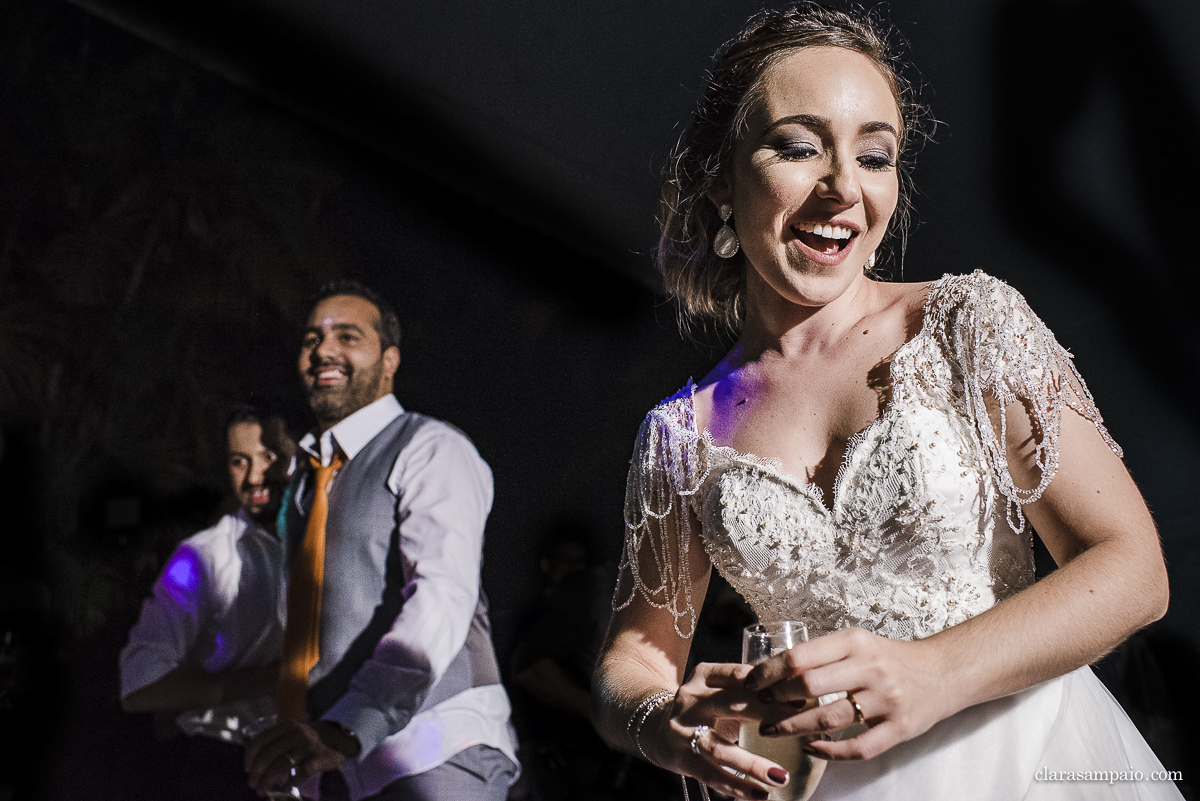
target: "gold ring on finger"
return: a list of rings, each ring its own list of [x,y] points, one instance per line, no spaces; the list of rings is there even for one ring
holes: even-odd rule
[[[852,706],[855,714],[854,719],[856,723],[860,724],[865,723],[865,715],[859,703],[852,692],[847,691],[846,698]]]

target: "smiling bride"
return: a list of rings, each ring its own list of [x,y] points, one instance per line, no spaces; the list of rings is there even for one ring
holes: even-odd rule
[[[1169,593],[1154,523],[1069,355],[1014,288],[979,272],[919,284],[876,281],[874,261],[902,231],[907,209],[904,157],[916,132],[915,105],[882,36],[865,17],[806,4],[760,15],[720,53],[711,80],[666,174],[658,264],[687,324],[734,330],[737,344],[711,372],[650,411],[638,436],[627,489],[625,548],[612,621],[596,675],[598,724],[607,741],[736,798],[799,797],[784,766],[737,746],[738,727],[757,727],[761,738],[800,738],[806,758],[828,764],[813,799],[903,799],[1182,798],[1171,782],[1150,780],[1163,767],[1088,666],[1165,611]],[[763,622],[802,620],[813,638],[758,665],[702,664],[686,675],[692,633],[713,566],[745,597]],[[1030,529],[1036,530],[1060,568],[1035,583]],[[1089,770],[1128,773],[1118,782],[1051,782],[1045,777]]]

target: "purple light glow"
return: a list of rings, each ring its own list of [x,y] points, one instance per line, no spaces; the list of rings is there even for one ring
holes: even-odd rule
[[[163,588],[175,604],[195,614],[200,608],[200,595],[202,570],[197,555],[189,549],[179,548],[171,558],[164,570],[161,582]]]

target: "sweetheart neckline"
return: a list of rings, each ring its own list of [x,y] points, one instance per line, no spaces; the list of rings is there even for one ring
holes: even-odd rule
[[[694,397],[697,385],[690,377],[684,388],[689,406],[689,434],[704,441],[707,447],[728,455],[736,462],[764,471],[781,480],[812,500],[828,516],[836,515],[844,479],[855,454],[875,428],[892,421],[896,415],[896,389],[898,382],[896,363],[916,343],[928,334],[930,326],[930,307],[949,275],[930,283],[928,293],[923,303],[921,325],[917,333],[897,347],[887,358],[891,395],[879,416],[848,438],[827,503],[823,488],[812,481],[803,480],[783,468],[781,459],[741,451],[732,446],[717,444],[707,426],[697,431]]]

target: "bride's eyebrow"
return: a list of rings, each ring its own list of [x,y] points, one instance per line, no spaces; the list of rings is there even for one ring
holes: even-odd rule
[[[882,121],[875,121],[864,124],[860,129],[860,133],[865,134],[880,132],[889,132],[899,138],[896,128],[890,123]]]
[[[763,131],[763,135],[768,135],[778,128],[792,124],[797,124],[810,129],[828,130],[832,122],[827,118],[818,115],[808,114],[798,114],[781,118],[773,122]],[[880,132],[888,132],[899,138],[895,126],[885,121],[872,121],[862,125],[859,130],[861,135]]]
[[[772,133],[777,128],[792,124],[797,124],[812,129],[828,129],[831,123],[829,119],[821,116],[809,114],[798,114],[781,118],[773,122],[767,126],[763,133],[765,135]]]

